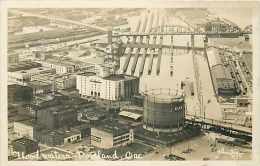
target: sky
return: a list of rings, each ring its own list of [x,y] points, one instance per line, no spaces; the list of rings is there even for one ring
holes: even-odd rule
[[[209,11],[216,14],[218,16],[223,17],[235,23],[242,28],[243,28],[248,25],[252,24],[252,17],[253,13],[252,8],[209,8]]]

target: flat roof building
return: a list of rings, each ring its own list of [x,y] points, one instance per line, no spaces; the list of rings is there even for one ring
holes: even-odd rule
[[[42,66],[51,68],[55,69],[56,73],[73,73],[75,70],[75,66],[72,64],[62,61],[55,60],[51,59],[47,59],[46,61],[41,61],[39,62],[43,65]]]
[[[115,126],[114,124],[107,124],[105,125],[100,126],[93,128],[91,128],[91,145],[101,148],[107,149],[120,146],[124,146],[128,144],[131,144],[134,140],[134,134],[132,129],[123,128],[123,127],[119,125]]]
[[[38,144],[37,142],[27,138],[19,138],[21,139],[14,140],[12,143],[13,148],[14,152],[15,152],[19,153],[20,157],[22,155],[26,156],[28,154],[36,152],[38,149]]]
[[[9,103],[13,103],[21,101],[31,101],[33,96],[33,91],[31,87],[25,86],[14,84],[10,85],[8,85],[8,101]]]
[[[223,65],[221,64],[220,64],[213,66],[211,69],[212,76],[213,80],[214,87],[216,92],[219,96],[235,96],[237,93],[237,89],[235,85],[235,83],[231,75],[229,70]]]
[[[64,144],[76,142],[81,140],[82,138],[81,133],[79,130],[72,128],[68,130],[62,128],[60,129],[54,130],[50,130],[46,129],[37,131],[36,134],[35,139],[42,143],[43,144],[45,144],[49,146],[63,145]]]
[[[23,121],[14,121],[13,128],[14,133],[19,137],[25,137],[33,140],[35,138],[35,134],[36,130],[39,130],[43,128],[35,122],[37,121],[31,120],[25,120]]]
[[[44,67],[38,67],[29,69],[24,70],[10,71],[8,73],[8,83],[11,84],[27,85],[30,80],[31,80],[31,76],[44,73],[54,73],[55,71],[53,69]]]
[[[94,73],[89,72],[87,73],[80,74],[76,76],[77,80],[76,85],[77,90],[78,90],[81,97],[85,97],[90,96],[103,99],[110,100],[119,100],[127,98],[129,98],[135,94],[137,94],[139,90],[139,78],[133,76],[123,75],[110,75],[106,77],[100,77],[98,76]]]
[[[8,64],[18,64],[19,62],[19,54],[16,52],[12,51],[8,51]]]
[[[13,72],[23,70],[28,70],[34,68],[41,67],[41,64],[36,62],[28,61],[19,61],[19,63],[13,63],[15,64],[8,63],[8,72]]]
[[[31,80],[28,84],[28,86],[32,88],[33,92],[33,95],[46,94],[51,92],[52,90],[52,84],[50,83],[42,82],[34,80],[32,82]]]
[[[31,79],[32,81],[36,81],[48,84],[52,84],[52,86],[54,82],[55,84],[55,90],[60,89],[64,89],[75,88],[76,86],[76,76],[70,73],[60,74],[46,73],[42,73],[44,74],[40,74],[32,76]]]

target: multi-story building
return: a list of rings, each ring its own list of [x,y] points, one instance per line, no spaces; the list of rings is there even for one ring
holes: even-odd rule
[[[36,152],[39,149],[38,144],[37,142],[27,138],[19,138],[21,139],[14,140],[12,143],[13,148],[14,152],[19,153],[20,157],[22,155],[26,156],[25,155]]]
[[[35,137],[35,135],[36,131],[41,130],[43,127],[37,124],[38,123],[34,120],[26,120],[22,121],[17,121],[13,122],[13,130],[17,137],[22,138],[20,137],[25,137],[31,139],[32,141]]]
[[[107,125],[103,125],[105,126],[94,127],[96,128],[91,128],[91,145],[101,148],[107,149],[120,146],[124,146],[130,144],[134,141],[134,134],[132,129],[128,129],[117,126],[118,127]]]
[[[213,81],[214,87],[217,95],[218,94],[220,96],[233,96],[237,95],[237,89],[234,81],[228,69],[224,65],[220,64],[212,67],[211,70]]]
[[[37,140],[43,144],[45,144],[49,146],[63,145],[64,144],[76,142],[82,140],[81,133],[79,130],[75,129],[66,130],[62,129],[57,129],[59,130],[44,130],[36,131],[35,138],[35,140]]]
[[[33,91],[31,87],[25,86],[14,84],[10,85],[8,85],[8,102],[11,103],[22,101],[31,101],[33,96]]]
[[[108,100],[118,100],[126,98],[129,98],[135,94],[137,94],[139,89],[139,79],[136,77],[124,75],[111,75],[104,77],[97,76],[95,73],[88,72],[86,73],[80,74],[76,76],[76,87],[79,92],[79,94],[83,97],[91,96]]]
[[[19,54],[16,52],[8,52],[8,64],[15,64],[19,63]]]
[[[72,74],[69,73],[61,74],[43,73],[44,74],[40,74],[32,76],[31,79],[32,81],[36,81],[44,83],[49,84],[55,85],[55,90],[58,89],[64,89],[75,88],[76,86],[76,76]]]
[[[20,70],[11,72],[10,70],[8,73],[8,83],[10,84],[14,84],[23,85],[23,86],[27,85],[30,80],[31,80],[31,76],[40,74],[45,73],[54,73],[54,70],[50,68],[42,67],[36,67],[38,68],[33,68],[25,70]]]
[[[55,129],[66,126],[71,126],[76,123],[77,119],[77,112],[75,109],[64,106],[61,102],[59,106],[53,106],[45,108],[39,109],[37,112],[37,118],[39,123],[45,127],[49,129]]]
[[[40,64],[41,62],[42,66],[52,68],[56,70],[56,73],[73,73],[75,70],[75,66],[73,64],[64,62],[65,61],[60,61],[48,59],[49,60],[44,61],[40,61]]]
[[[51,92],[52,90],[52,85],[51,83],[47,83],[38,81],[30,81],[28,84],[28,86],[32,88],[33,92],[33,95],[46,94]]]

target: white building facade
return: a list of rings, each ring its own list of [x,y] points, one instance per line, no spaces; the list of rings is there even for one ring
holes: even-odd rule
[[[16,84],[26,86],[31,79],[32,76],[35,75],[41,74],[44,73],[54,73],[54,70],[50,68],[40,67],[36,68],[34,68],[27,70],[23,70],[11,72],[8,72],[8,83],[12,84]]]
[[[33,134],[34,129],[32,125],[29,125],[25,123],[19,122],[14,122],[14,126],[13,124],[15,134],[20,138],[21,137],[26,137],[32,139],[33,139],[33,136],[34,132]]]
[[[98,76],[94,73],[84,73],[86,74],[81,74],[76,76],[76,87],[82,97],[85,97],[90,96],[108,100],[118,100],[131,97],[133,94],[138,93],[139,87],[139,79],[135,77],[130,76],[118,75],[111,75],[107,77],[100,77]]]
[[[111,131],[101,129],[97,128],[91,128],[91,145],[92,145],[96,147],[107,149],[120,146],[125,146],[132,143],[134,140],[134,134],[132,129],[121,132]]]

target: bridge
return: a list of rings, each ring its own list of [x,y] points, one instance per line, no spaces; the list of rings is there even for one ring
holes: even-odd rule
[[[128,37],[147,36],[152,36],[171,35],[199,35],[210,36],[214,35],[225,36],[239,36],[247,34],[252,34],[252,26],[247,27],[243,30],[236,26],[233,27],[229,25],[224,26],[223,24],[218,24],[214,22],[210,22],[212,23],[208,23],[203,26],[197,26],[196,28],[192,27],[177,25],[168,25],[153,27],[150,32],[137,32],[123,33],[115,35],[112,36],[115,37],[119,37],[124,36]]]
[[[84,23],[77,21],[75,21],[63,18],[60,18],[52,16],[48,16],[37,14],[26,12],[25,12],[18,10],[12,9],[11,12],[13,13],[20,14],[24,16],[32,16],[40,18],[42,18],[54,21],[67,23],[81,26],[86,27],[92,28],[100,31],[104,31],[107,32],[108,30],[102,27],[97,26],[95,25]]]

